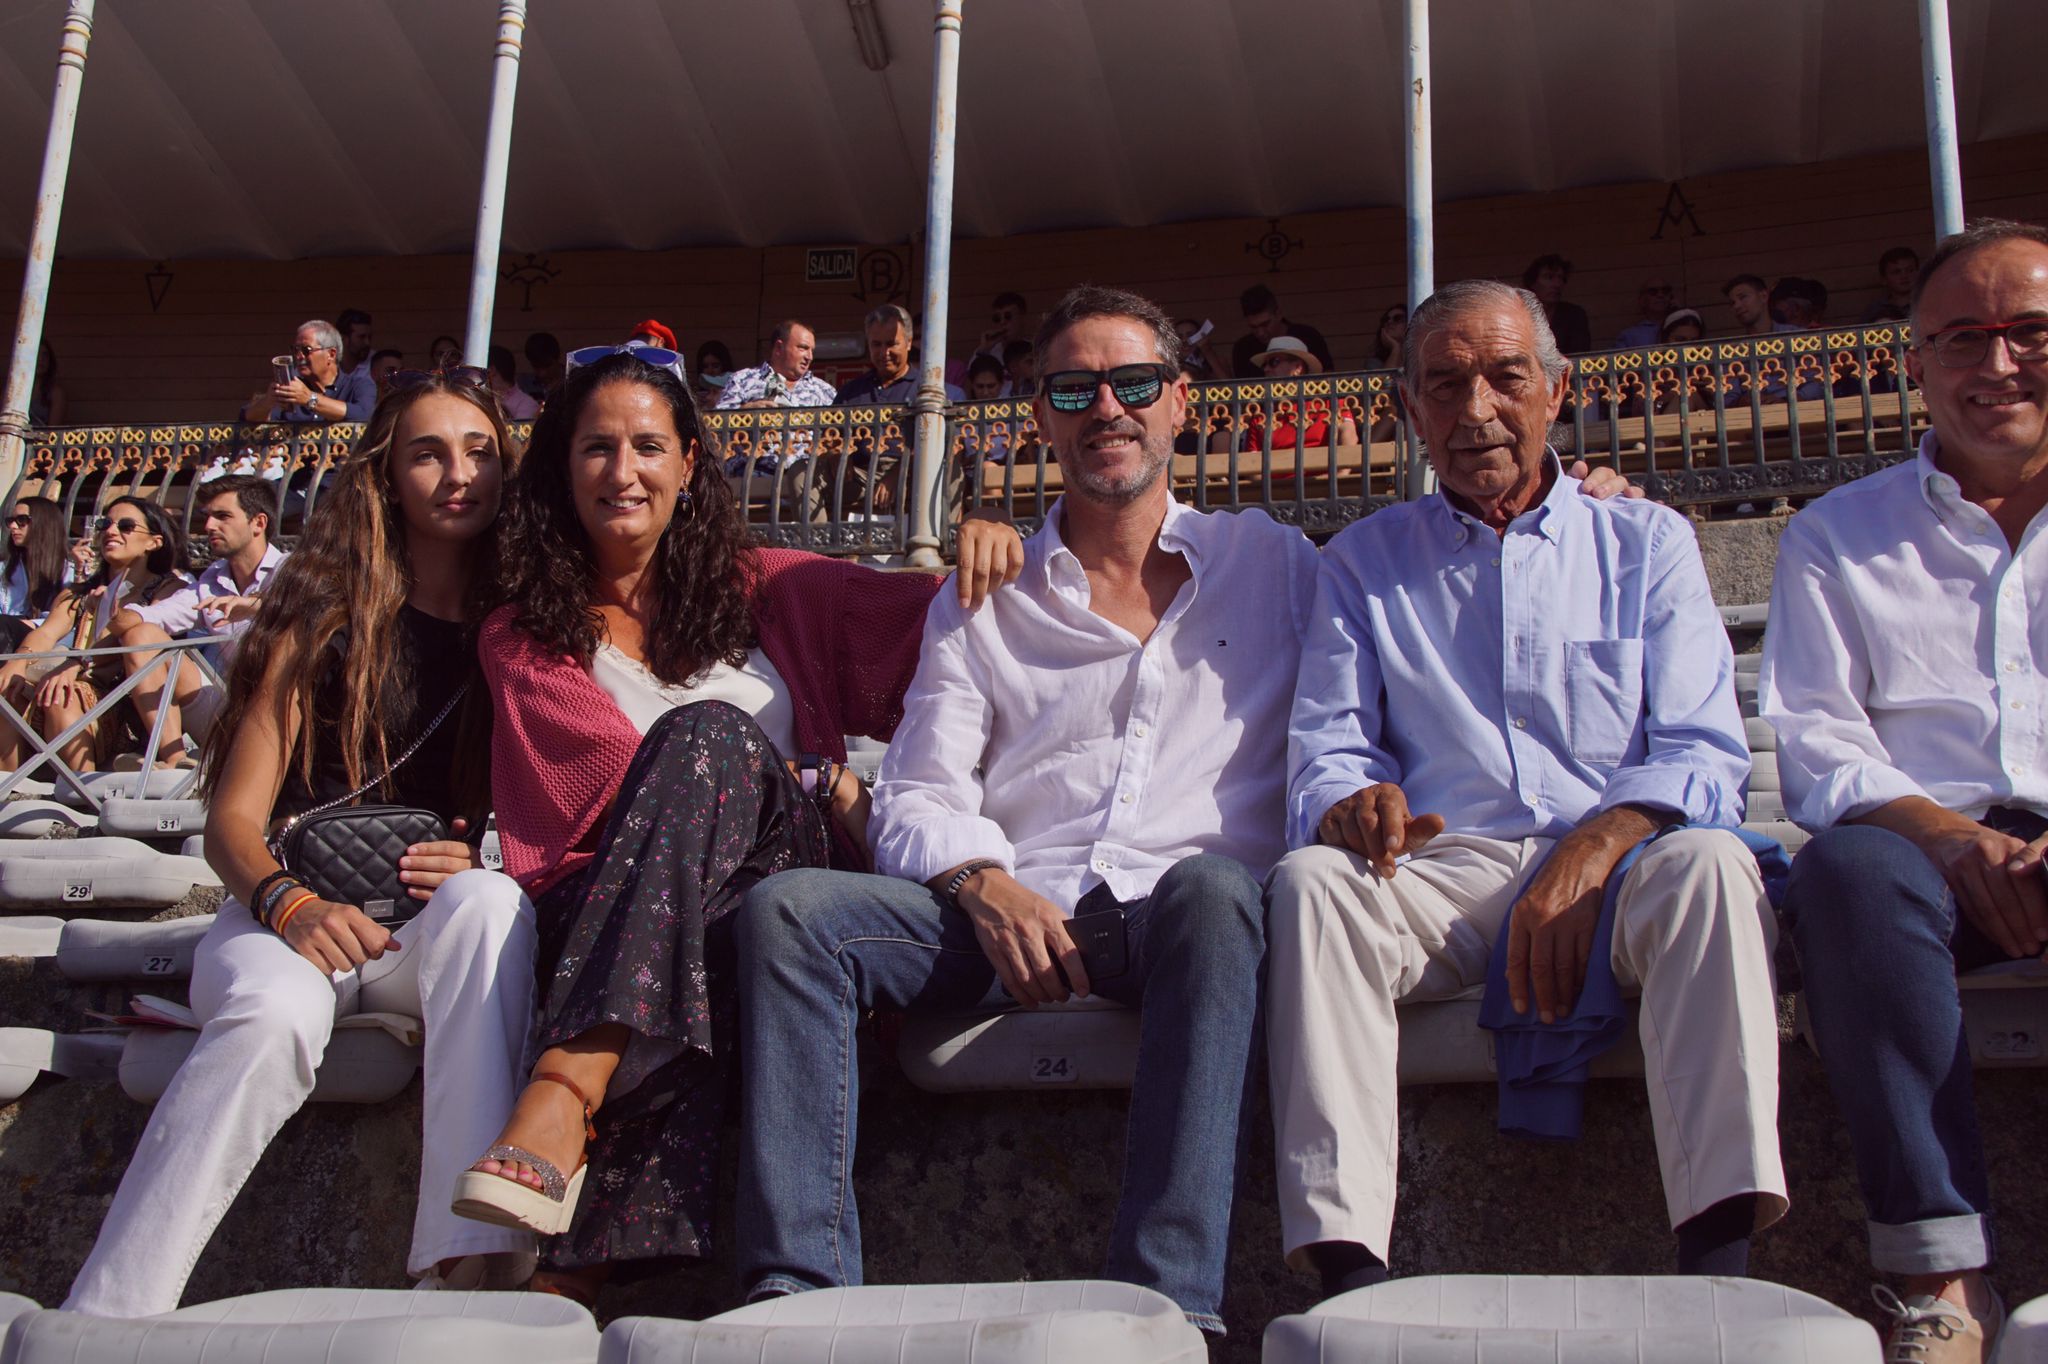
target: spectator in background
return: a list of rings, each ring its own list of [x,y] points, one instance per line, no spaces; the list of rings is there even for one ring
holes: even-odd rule
[[[1701,340],[1704,336],[1704,324],[1701,316],[1696,310],[1689,308],[1679,308],[1667,314],[1655,339],[1665,344],[1680,344]]]
[[[0,647],[14,652],[29,629],[47,613],[58,591],[73,579],[76,570],[70,555],[62,509],[56,501],[43,497],[21,497],[15,503],[7,522],[6,555],[0,566]]]
[[[1407,310],[1405,304],[1396,303],[1384,311],[1376,327],[1369,363],[1372,368],[1396,368],[1400,366],[1407,329]]]
[[[57,356],[45,340],[39,347],[37,363],[29,405],[29,417],[31,426],[55,426],[64,424],[66,407],[64,390],[57,380]]]
[[[1583,308],[1564,299],[1563,294],[1573,269],[1571,261],[1553,253],[1540,256],[1530,263],[1523,275],[1523,286],[1536,295],[1543,308],[1559,349],[1569,355],[1592,350],[1590,322]]]
[[[991,326],[984,332],[974,354],[1000,359],[1006,347],[1019,340],[1029,340],[1029,328],[1026,318],[1027,305],[1023,296],[1015,292],[1002,292],[994,298],[991,305]]]
[[[434,372],[444,372],[462,364],[462,344],[451,336],[443,335],[435,337],[429,348],[429,367]]]
[[[289,381],[274,381],[268,390],[254,395],[241,412],[245,421],[306,423],[365,420],[375,403],[374,386],[366,373],[343,374],[340,367],[341,336],[333,324],[315,318],[299,326],[291,352],[294,375]]]
[[[1307,399],[1292,399],[1293,412],[1275,411],[1270,447],[1276,450],[1294,448],[1298,443],[1307,446],[1325,446],[1329,440],[1328,411],[1310,412]],[[1298,337],[1276,336],[1265,351],[1253,357],[1267,379],[1283,379],[1323,373],[1321,363]],[[1247,410],[1248,426],[1244,448],[1256,449],[1260,443],[1257,427],[1264,424],[1264,411],[1254,405]],[[1338,441],[1343,444],[1357,444],[1356,424],[1348,416],[1339,420]],[[1293,471],[1274,471],[1274,479],[1293,478]],[[1305,412],[1310,414],[1305,433],[1297,424]]]
[[[1003,356],[1006,378],[1004,394],[1011,397],[1030,397],[1035,391],[1035,350],[1030,339],[1010,342],[1004,349]]]
[[[1913,248],[1901,245],[1886,250],[1878,260],[1878,274],[1886,293],[1869,307],[1862,319],[1865,324],[1886,321],[1904,321],[1908,319],[1914,286],[1920,270],[1920,260]]]
[[[813,330],[798,320],[788,319],[778,323],[772,334],[768,359],[759,366],[734,372],[722,388],[716,407],[723,409],[743,407],[815,407],[832,405],[837,395],[833,387],[810,371],[816,343]]]
[[[994,400],[1004,396],[1005,371],[1000,360],[986,354],[977,354],[969,365],[967,392],[969,398],[976,401]]]
[[[1205,381],[1228,377],[1213,348],[1214,323],[1206,319],[1198,323],[1194,318],[1175,318],[1175,329],[1182,342],[1182,366],[1194,381]]]
[[[864,405],[894,406],[907,404],[914,395],[919,381],[909,364],[916,337],[914,324],[908,311],[895,303],[885,303],[870,311],[864,321],[864,332],[871,369],[841,390],[836,400],[841,406]],[[948,402],[965,401],[964,391],[949,383],[945,386]]]
[[[1261,370],[1254,357],[1268,347],[1273,338],[1283,335],[1293,336],[1304,342],[1326,371],[1335,368],[1328,342],[1319,330],[1310,325],[1291,321],[1284,316],[1278,298],[1270,287],[1261,284],[1248,287],[1240,296],[1240,306],[1248,331],[1232,345],[1232,374],[1240,378],[1261,378]]]
[[[1728,300],[1737,328],[1733,335],[1765,335],[1780,329],[1771,316],[1769,288],[1761,277],[1753,274],[1740,274],[1731,278],[1722,288],[1722,293]]]
[[[531,397],[543,404],[550,393],[559,387],[565,377],[563,351],[559,341],[551,332],[532,333],[524,342],[523,351],[531,372],[520,380],[520,387]]]
[[[339,365],[343,375],[361,374],[369,379],[368,368],[373,352],[371,315],[361,310],[351,308],[342,310],[334,323],[342,338]]]
[[[679,351],[675,334],[670,328],[657,320],[651,318],[636,324],[628,339],[629,344],[636,342],[645,345],[656,346],[672,351]]]
[[[1788,276],[1781,279],[1770,291],[1769,300],[1772,317],[1787,330],[1804,330],[1824,326],[1828,301],[1828,291],[1819,281],[1804,277]]]
[[[700,406],[713,406],[729,379],[733,368],[733,359],[729,350],[723,342],[712,340],[704,342],[696,353],[694,377],[695,395]]]
[[[161,645],[188,633],[239,635],[256,613],[259,595],[286,556],[269,538],[277,519],[277,493],[261,476],[233,475],[210,482],[202,491],[198,519],[213,559],[197,580],[153,602],[125,607],[108,623],[107,642],[132,646]],[[224,697],[220,688],[207,684],[195,667],[180,668],[174,694],[163,718],[163,742],[169,751],[183,733],[203,741]],[[163,702],[164,672],[145,679],[131,694],[145,734],[152,730]],[[147,668],[159,654],[137,651],[122,658],[130,675]]]
[[[1644,281],[1639,287],[1637,302],[1640,320],[1623,329],[1617,336],[1615,342],[1616,348],[1649,346],[1660,339],[1663,326],[1672,310],[1674,291],[1669,283],[1659,277]]]
[[[494,344],[487,349],[486,384],[496,398],[507,419],[513,421],[530,421],[540,413],[541,403],[518,386],[516,359],[509,347]]]
[[[385,394],[391,377],[403,367],[403,356],[400,350],[386,348],[375,352],[369,359],[369,372],[377,401],[381,401]]]

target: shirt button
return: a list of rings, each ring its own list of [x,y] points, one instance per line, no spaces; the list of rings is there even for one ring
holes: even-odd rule
[[[1133,732],[1135,737],[1142,738],[1146,737],[1148,732],[1146,725],[1140,724],[1133,727]]]
[[[1129,793],[1125,793],[1120,796],[1120,803],[1129,804],[1132,802],[1132,797]]]
[[[1501,560],[1499,556],[1493,556],[1490,563],[1494,566],[1498,566],[1501,564]]]
[[[1097,859],[1094,863],[1094,868],[1098,871],[1107,871],[1109,868],[1109,863],[1103,859]]]
[[[2009,766],[2008,770],[2010,774],[2015,776],[2024,775],[2027,769],[2024,763],[2016,763]]]
[[[2019,711],[2025,709],[2025,704],[2023,701],[2015,700],[2010,703],[2010,708],[2015,711]]]
[[[2018,661],[2008,661],[2005,666],[2005,670],[2010,673],[2019,671],[2021,666]]]
[[[1528,724],[1526,717],[1515,717],[1513,724],[1518,729],[1526,729]]]

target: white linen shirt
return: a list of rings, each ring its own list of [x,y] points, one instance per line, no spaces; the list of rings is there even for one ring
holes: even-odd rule
[[[2048,528],[2048,512],[2034,517],[2014,552],[1987,511],[1962,497],[1957,481],[1935,465],[1936,436],[1929,432],[1915,458],[1827,493],[1792,518],[1781,540],[1760,679],[1760,710],[1778,733],[1778,766],[1788,814],[1804,827],[1820,830],[1907,796],[1922,796],[1974,820],[1995,804],[2048,813]]]
[[[1325,549],[1290,729],[1290,837],[1297,848],[1317,843],[1321,819],[1335,803],[1376,782],[1398,783],[1414,813],[1441,813],[1451,832],[1497,839],[1560,838],[1596,811],[1640,803],[1697,824],[1739,825],[1750,761],[1733,684],[1733,654],[1713,601],[1693,530],[1681,515],[1649,501],[1587,498],[1552,457],[1553,484],[1542,503],[1512,520],[1503,537],[1438,494],[1380,510],[1334,538]]]
[[[219,619],[208,605],[214,598],[261,594],[277,566],[285,560],[287,554],[274,544],[268,544],[245,594],[235,585],[229,561],[217,558],[203,570],[196,581],[152,603],[131,607],[137,617],[175,637],[203,624],[207,633],[239,634],[248,622],[230,624]]]
[[[875,790],[870,837],[881,872],[923,882],[972,859],[993,859],[1066,913],[1098,882],[1123,901],[1146,897],[1169,866],[1203,852],[1231,857],[1262,878],[1284,852],[1285,728],[1318,555],[1305,536],[1258,511],[1203,513],[1171,503],[1159,534],[1161,548],[1182,553],[1193,571],[1146,642],[1091,612],[1088,578],[1060,535],[1062,503],[1027,542],[1023,574],[969,615],[949,588],[932,600],[919,665]]]

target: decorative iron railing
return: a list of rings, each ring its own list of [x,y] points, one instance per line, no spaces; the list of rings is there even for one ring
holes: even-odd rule
[[[1886,324],[1605,351],[1574,357],[1565,409],[1552,435],[1562,454],[1616,467],[1661,501],[1698,510],[1770,510],[1911,456],[1926,425],[1925,407],[1905,373],[1906,326]],[[1258,507],[1315,535],[1332,531],[1386,503],[1422,495],[1425,459],[1404,418],[1394,370],[1195,384],[1168,473],[1177,497],[1202,508]],[[905,407],[731,409],[703,414],[710,441],[764,540],[828,553],[889,555],[905,548],[913,414]],[[55,496],[77,523],[119,495],[150,497],[192,518],[191,488],[217,471],[260,472],[278,480],[288,525],[316,505],[321,479],[361,434],[359,425],[181,425],[34,429],[18,492]],[[1060,466],[1041,441],[1029,399],[959,403],[948,414],[940,524],[951,526],[966,510],[994,504],[1025,527],[1035,526],[1063,488]]]

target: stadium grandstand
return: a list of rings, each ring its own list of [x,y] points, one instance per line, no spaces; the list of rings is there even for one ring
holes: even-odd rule
[[[1312,1361],[1555,1359],[2048,1362],[2048,919],[2042,707],[2048,638],[2030,623],[2048,452],[1992,493],[1938,460],[1966,403],[2048,407],[2048,7],[2018,0],[11,0],[0,17],[0,316],[16,318],[0,408],[8,529],[0,614],[0,1364],[52,1361]],[[1181,868],[1237,858],[1263,925],[1302,852],[1341,850],[1376,887],[1415,884],[1429,831],[1403,850],[1333,806],[1292,827],[1315,757],[1308,649],[1356,627],[1331,584],[1339,551],[1443,509],[1458,554],[1522,525],[1453,476],[1463,436],[1541,452],[1543,514],[1678,529],[1696,629],[1675,675],[1641,661],[1658,609],[1538,600],[1534,626],[1474,595],[1416,682],[1383,668],[1362,762],[1464,741],[1451,719],[1393,735],[1400,686],[1454,687],[1462,648],[1560,651],[1466,708],[1500,731],[1508,786],[1543,808],[1558,774],[1654,768],[1671,692],[1714,678],[1695,720],[1745,772],[1710,812],[1653,801],[1631,858],[1706,824],[1755,851],[1765,929],[1753,952],[1783,1170],[1702,1205],[1727,1152],[1671,1152],[1736,1101],[1664,1051],[1668,986],[1623,958],[1629,859],[1607,864],[1608,1013],[1593,1018],[1597,945],[1548,1039],[1500,1021],[1525,894],[1551,872],[1539,851],[1484,930],[1410,928],[1379,1051],[1356,1041],[1344,1067],[1383,1070],[1384,1234],[1302,1232],[1353,1135],[1304,1156],[1289,1127],[1352,1075],[1288,1089],[1289,1037],[1333,1024],[1271,994],[1278,926],[1261,927],[1227,1121],[1161,1096],[1163,994],[1081,993],[1074,970],[1168,971],[1142,926]],[[1841,998],[1783,897],[1872,812],[1809,758],[1794,668],[1825,671],[1806,714],[1870,711],[1869,762],[1985,764],[1998,799],[1883,769],[2027,879],[2008,896],[1917,865],[1948,918],[1931,950],[1957,981],[1914,1159],[1954,1161],[1954,1204],[1880,1216],[1870,1120],[1844,1075]],[[1779,566],[1852,491],[1913,472],[1958,556],[1872,553],[1934,576],[1848,644],[1819,633]],[[810,996],[768,935],[809,893],[843,911],[856,869],[933,903],[931,957],[966,956],[987,987],[892,986],[859,945],[917,931],[858,918]],[[1486,373],[1487,421],[1423,400],[1432,345],[1488,307],[1527,337],[1530,375]],[[1141,591],[1088,557],[1076,511],[1157,497]],[[1921,310],[1966,261],[2024,252],[2003,316]],[[1165,825],[1235,818],[1226,785],[1265,763],[1273,857]],[[1562,1073],[1573,1140],[1509,1140],[1518,1085],[1549,1095]],[[1309,565],[1292,589],[1228,539],[1251,525]],[[1586,755],[1584,695],[1627,712],[1612,753]],[[1071,881],[1032,881],[1025,864],[1084,823]],[[1535,763],[1519,698],[1557,713],[1562,759]],[[808,1031],[765,1063],[769,981]],[[1153,462],[1128,498],[1103,481],[1125,436]],[[1407,604],[1479,563],[1456,558],[1385,593]],[[807,1193],[833,1209],[808,1242],[778,1220]],[[1523,382],[1553,385],[1538,431],[1506,409]],[[1553,581],[1491,558],[1501,601]],[[1135,328],[1143,363],[1073,340]],[[1187,995],[1206,1024],[1232,1009],[1214,981]],[[1114,909],[1113,946],[1072,928]],[[1262,748],[1252,692],[1280,698]],[[1206,1186],[1217,1227],[1173,1200]]]

